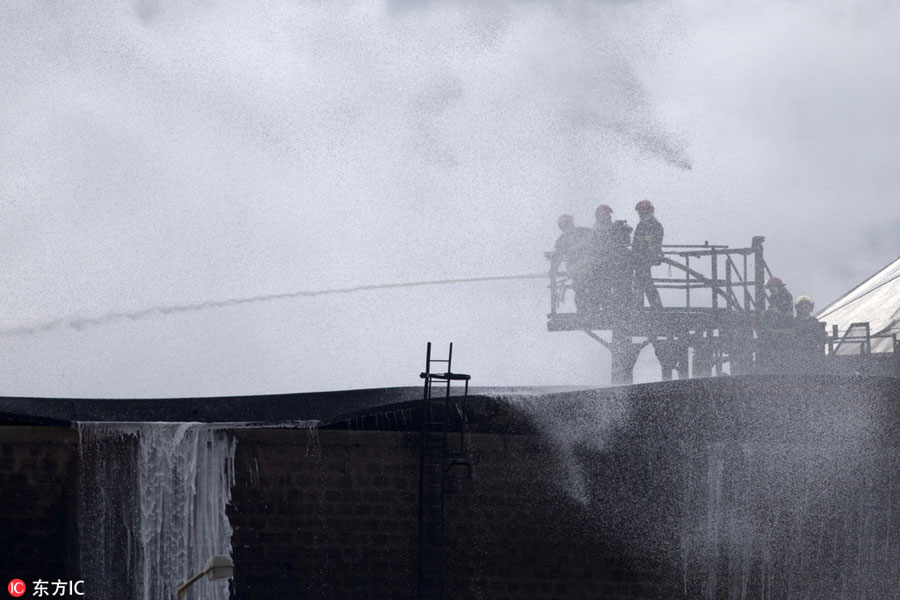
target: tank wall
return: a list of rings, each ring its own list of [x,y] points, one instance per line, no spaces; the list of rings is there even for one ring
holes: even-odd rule
[[[524,401],[495,401],[498,420],[506,410],[512,422],[531,424],[519,433],[473,433],[469,440],[474,473],[446,498],[446,550],[447,598],[811,598],[892,598],[900,587],[900,470],[900,412],[897,380],[839,381],[784,379],[698,382],[543,397]],[[235,441],[230,517],[235,574],[231,589],[233,598],[412,598],[416,596],[417,554],[418,434],[410,432],[255,428],[226,431]],[[94,455],[80,447],[77,430],[55,427],[2,427],[0,433],[0,521],[5,540],[0,555],[8,579],[86,579],[86,589],[98,590],[78,553],[91,553],[85,498],[102,497],[106,515],[126,515],[136,500],[135,478],[128,475],[136,447],[126,441]],[[127,518],[105,519],[113,547],[128,540]],[[124,565],[133,559],[123,545],[119,559]],[[115,571],[115,557],[102,563]]]
[[[229,515],[234,528],[235,598],[258,598],[264,593],[301,598],[415,598],[417,577],[418,435],[409,433],[293,430],[239,430],[235,464],[236,479]],[[474,434],[469,448],[476,461],[471,479],[460,481],[456,493],[446,495],[446,582],[448,598],[636,598],[671,596],[672,578],[661,575],[666,569],[650,561],[635,562],[623,554],[624,547],[609,531],[593,522],[595,516],[560,484],[561,465],[557,451],[539,436]]]
[[[416,591],[418,450],[411,436],[388,432],[319,431],[308,429],[260,429],[236,431],[235,482],[228,514],[234,531],[232,541],[235,563],[234,598],[292,597],[297,598],[411,598]]]
[[[67,428],[51,427],[1,426],[0,431],[0,530],[3,540],[0,544],[0,565],[4,584],[15,578],[28,582],[36,580],[77,579],[78,569],[77,516],[77,433]]]

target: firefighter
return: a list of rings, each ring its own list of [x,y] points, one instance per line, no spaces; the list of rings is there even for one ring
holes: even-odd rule
[[[560,265],[564,260],[566,268],[566,273],[571,281],[575,296],[576,311],[581,315],[595,308],[595,299],[591,289],[593,282],[596,262],[597,246],[594,232],[590,229],[576,226],[573,217],[567,213],[559,216],[557,223],[562,233],[557,239],[551,261],[551,274],[556,274]]]
[[[795,316],[797,322],[812,321],[819,322],[812,314],[812,310],[814,309],[814,302],[808,295],[799,295],[794,306],[795,307],[796,317]]]
[[[759,332],[760,350],[758,361],[765,371],[772,372],[784,372],[793,363],[796,357],[796,350],[794,340],[794,313],[793,298],[782,280],[777,277],[771,277],[765,282],[764,287],[768,292],[767,300],[768,308],[760,324]]]
[[[632,292],[627,267],[627,247],[631,238],[631,227],[623,220],[612,221],[613,210],[608,205],[602,204],[595,209],[595,223],[594,228],[598,253],[596,280],[598,299],[604,310],[612,310],[625,304],[622,299],[631,297]]]
[[[605,245],[612,248],[618,247],[624,251],[625,247],[630,243],[632,229],[625,220],[612,220],[613,209],[607,205],[601,204],[595,209],[595,224],[594,228],[601,246]]]
[[[604,204],[600,204],[595,210],[595,220],[594,229],[598,244],[601,251],[611,246],[612,236],[612,229],[613,225],[612,216],[613,212],[612,208]]]
[[[652,278],[652,267],[663,263],[662,244],[664,233],[664,228],[654,216],[654,205],[648,200],[642,200],[636,204],[635,209],[639,216],[639,221],[634,231],[632,247],[632,266],[634,270],[634,286],[637,305],[639,309],[643,308],[643,301],[645,294],[650,307],[654,309],[662,308],[661,298]]]
[[[779,319],[786,320],[793,318],[794,314],[793,298],[783,281],[777,277],[771,277],[765,282],[764,287],[769,293],[767,300],[770,314]]]
[[[814,302],[808,295],[799,295],[795,304],[796,314],[794,321],[794,340],[797,347],[797,355],[800,368],[804,371],[814,370],[822,365],[824,357],[824,348],[827,337],[824,324],[813,316]]]

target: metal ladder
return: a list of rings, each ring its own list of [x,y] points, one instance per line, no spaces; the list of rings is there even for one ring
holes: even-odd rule
[[[432,359],[430,341],[426,353],[426,370],[419,375],[424,381],[424,390],[421,408],[421,428],[419,477],[418,596],[419,600],[440,600],[444,599],[445,494],[457,491],[457,480],[471,478],[471,463],[466,457],[466,404],[470,375],[452,372],[452,342],[446,360]],[[450,402],[452,382],[464,382],[464,388],[458,404],[460,410],[454,413],[457,404]],[[440,386],[445,384],[445,393],[436,397],[433,392],[434,382]],[[433,372],[432,365],[436,363],[446,365],[446,372]],[[464,476],[457,476],[460,467],[464,468]]]

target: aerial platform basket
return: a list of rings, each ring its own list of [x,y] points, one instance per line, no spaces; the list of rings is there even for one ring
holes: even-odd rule
[[[658,290],[678,290],[678,294],[668,293],[669,306],[658,308],[639,306],[629,278],[625,294],[605,307],[577,312],[567,298],[575,294],[571,280],[564,271],[551,271],[549,285],[551,301],[547,327],[550,332],[582,331],[609,349],[612,355],[612,383],[632,383],[634,365],[642,349],[652,344],[662,367],[662,379],[671,379],[674,370],[683,378],[693,371],[700,375],[720,373],[724,364],[730,364],[731,372],[746,372],[752,364],[756,346],[755,332],[765,317],[766,301],[764,282],[771,274],[763,256],[763,236],[755,236],[750,247],[736,248],[720,245],[663,245],[662,265],[668,266],[668,276],[652,278]],[[601,337],[600,332],[610,332],[608,340]],[[552,262],[553,253],[546,253]],[[701,360],[689,360],[689,355]]]

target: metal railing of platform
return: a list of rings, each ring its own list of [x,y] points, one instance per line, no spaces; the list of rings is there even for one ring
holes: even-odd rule
[[[658,290],[683,290],[683,300],[670,308],[701,312],[710,310],[761,311],[765,309],[765,292],[763,287],[766,277],[770,273],[763,257],[762,244],[764,238],[757,236],[748,248],[730,248],[724,245],[664,245],[659,264],[653,268],[658,272],[661,266],[668,266],[668,276],[654,276],[652,280]],[[624,245],[606,256],[598,253],[596,264],[592,266],[597,274],[596,280],[604,280],[602,269],[615,269],[625,273],[626,298],[617,298],[629,308],[637,308],[637,299],[633,304],[629,301],[634,297],[634,266],[629,245]],[[570,292],[574,294],[572,278],[564,269],[550,269],[549,284],[551,300],[549,318],[553,318],[560,314],[566,314]],[[553,264],[565,265],[566,257],[550,252],[544,254]],[[672,276],[673,269],[682,272],[677,276]]]

